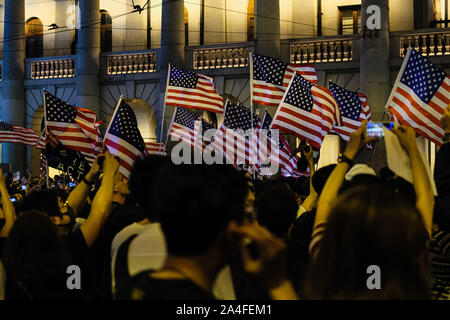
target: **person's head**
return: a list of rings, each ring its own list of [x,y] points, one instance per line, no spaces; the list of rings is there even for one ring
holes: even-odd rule
[[[310,266],[310,271],[306,279],[305,289],[307,299],[422,299],[428,297],[427,278],[428,274],[427,245],[428,235],[419,212],[402,196],[383,186],[374,184],[370,186],[358,186],[350,189],[340,195],[329,217],[325,232],[317,255]],[[368,273],[368,267],[374,265],[380,268],[381,290],[369,290],[367,286],[368,279],[374,272]]]
[[[67,230],[73,223],[73,221],[68,222],[63,216],[61,212],[62,208],[60,205],[63,204],[62,199],[58,197],[58,194],[63,197],[64,193],[63,191],[49,190],[37,190],[32,192],[28,195],[22,200],[22,204],[21,211],[28,211],[35,210],[40,211],[48,215],[48,216],[59,229],[61,236],[66,234],[71,230]]]
[[[312,178],[312,184],[314,189],[319,196],[320,196],[321,193],[329,177],[336,166],[336,164],[330,164],[319,169],[315,172]]]
[[[47,281],[60,279],[65,276],[65,271],[69,264],[69,258],[58,235],[57,228],[45,213],[35,210],[22,212],[19,216],[12,227],[3,252],[3,260],[8,279],[15,281],[30,282],[45,285]]]
[[[227,258],[227,245],[225,231],[230,221],[235,220],[239,221],[243,219],[244,206],[247,190],[245,179],[232,167],[228,165],[175,165],[171,164],[163,168],[156,178],[152,194],[153,210],[160,218],[161,225],[167,244],[168,255],[189,258],[194,258],[214,255],[216,261],[210,261],[218,266],[223,264]]]
[[[255,202],[255,206],[257,214],[257,219],[259,224],[266,227],[276,236],[280,238],[287,238],[289,229],[297,216],[298,206],[293,192],[284,184],[273,185],[268,187],[258,195]]]
[[[130,193],[129,198],[130,202],[135,203],[142,207],[146,217],[150,220],[153,221],[158,219],[151,207],[152,197],[149,196],[156,177],[161,168],[168,164],[169,161],[167,157],[152,155],[144,158],[138,158],[135,162],[131,171],[129,181],[128,181]]]
[[[130,191],[128,185],[128,179],[119,172],[116,172],[115,176],[114,177],[113,196],[113,200],[122,204],[125,203],[126,198],[130,193]]]
[[[57,191],[36,190],[32,192],[23,199],[22,210],[24,211],[37,210],[46,213],[50,217],[61,217],[60,208],[58,200],[58,196]]]
[[[68,195],[66,191],[59,189],[55,189],[53,192],[56,194],[59,208],[62,208],[64,205],[68,197]]]

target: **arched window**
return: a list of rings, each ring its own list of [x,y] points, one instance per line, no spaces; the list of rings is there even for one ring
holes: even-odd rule
[[[189,46],[189,16],[188,11],[186,7],[184,7],[184,14],[185,32],[185,46]]]
[[[26,21],[26,28],[25,32],[26,38],[26,58],[34,58],[43,56],[43,25],[40,19],[35,17],[32,17]]]
[[[101,52],[111,52],[112,50],[112,20],[111,16],[108,11],[104,10],[100,10],[101,18]]]
[[[254,11],[255,7],[254,0],[249,0],[247,11],[247,41],[254,41],[255,29],[255,14],[254,16],[255,9]]]

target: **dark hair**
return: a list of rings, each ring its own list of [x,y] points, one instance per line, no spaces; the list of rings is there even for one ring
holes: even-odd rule
[[[39,190],[31,192],[28,196],[23,199],[22,206],[22,210],[25,211],[35,210],[44,212],[49,216],[56,216],[60,217],[61,215],[59,208],[57,194],[55,191],[47,190]]]
[[[55,192],[57,197],[58,197],[63,201],[61,202],[66,202],[66,201],[68,197],[68,193],[64,190],[58,189],[56,189],[52,192]]]
[[[314,188],[318,195],[320,195],[326,183],[326,182],[336,166],[336,164],[331,164],[317,170],[314,174],[312,178],[312,184]]]
[[[203,254],[213,247],[221,232],[225,230],[229,222],[233,220],[243,220],[244,206],[247,189],[246,181],[234,168],[228,165],[179,165],[169,164],[158,174],[153,190],[153,210],[160,218],[162,228],[166,241],[169,254],[179,256],[198,256]]]
[[[129,185],[130,195],[127,197],[128,201],[142,206],[145,216],[151,220],[155,220],[159,219],[155,216],[151,206],[152,199],[149,195],[157,174],[162,167],[168,164],[168,158],[166,157],[152,155],[145,158],[138,158],[135,162],[131,171],[129,181],[128,180]]]
[[[67,266],[70,265],[69,257],[62,244],[55,225],[45,213],[34,210],[24,212],[17,218],[11,230],[3,251],[3,260],[8,280],[39,284],[45,286],[48,281],[63,279]]]
[[[428,236],[419,212],[403,197],[380,185],[354,187],[340,196],[330,215],[320,247],[316,257],[311,263],[305,286],[306,297],[312,299],[421,299],[428,298],[428,265],[426,261],[427,243]],[[368,290],[366,282],[369,276],[366,269],[372,265],[380,266],[381,274],[381,290]]]
[[[290,227],[297,217],[298,206],[294,195],[286,185],[282,184],[277,185],[268,187],[257,196],[255,202],[255,206],[257,213],[257,219],[260,225],[267,227],[275,236],[282,238],[286,238]]]
[[[339,191],[341,193],[345,192],[345,191],[355,187],[361,186],[380,185],[381,185],[381,179],[376,176],[368,174],[358,174],[353,177],[350,181],[345,180]],[[393,193],[396,190],[392,190]]]

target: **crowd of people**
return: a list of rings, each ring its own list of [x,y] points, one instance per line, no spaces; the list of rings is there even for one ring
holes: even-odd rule
[[[402,125],[393,130],[409,157],[413,174],[412,185],[385,167],[377,174],[368,165],[354,163],[357,156],[372,139],[367,137],[365,123],[353,134],[337,164],[322,167],[316,171],[311,149],[303,155],[310,168],[310,176],[297,179],[281,179],[255,180],[229,165],[174,165],[168,157],[152,156],[136,160],[128,180],[118,172],[119,161],[107,152],[99,156],[84,179],[75,185],[62,175],[49,182],[42,178],[14,181],[0,172],[1,209],[0,214],[0,298],[8,300],[78,299],[230,300],[293,299],[450,299],[450,141],[447,134],[436,156],[434,175],[438,196],[435,196],[417,145],[414,129]],[[69,266],[76,266],[80,271],[80,284],[74,288],[68,285]],[[381,272],[375,288],[368,285],[373,265]],[[445,133],[450,133],[450,105],[441,120]]]

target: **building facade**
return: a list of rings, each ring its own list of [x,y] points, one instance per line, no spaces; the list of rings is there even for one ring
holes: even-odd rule
[[[0,117],[2,121],[33,128],[40,135],[43,112],[43,88],[74,105],[95,110],[105,129],[119,98],[123,96],[135,110],[144,140],[158,140],[162,122],[165,133],[173,113],[173,107],[163,108],[168,62],[212,76],[220,94],[250,106],[250,92],[248,52],[254,52],[278,58],[286,62],[315,64],[320,84],[325,86],[332,81],[350,90],[359,90],[368,96],[374,120],[386,119],[384,108],[407,48],[411,46],[448,71],[450,64],[449,0],[163,0],[0,0],[0,50],[1,54]],[[2,163],[11,163],[14,171],[30,167],[36,175],[39,171],[39,151],[35,148],[2,143]],[[381,29],[373,31],[364,26],[368,16],[367,8],[375,3],[381,10]],[[339,149],[339,138],[331,136],[326,139],[322,149],[323,159],[334,158]],[[432,144],[421,141],[431,163],[433,159]],[[265,109],[260,106],[254,106],[262,114]],[[269,108],[269,112],[273,115],[276,108]]]

